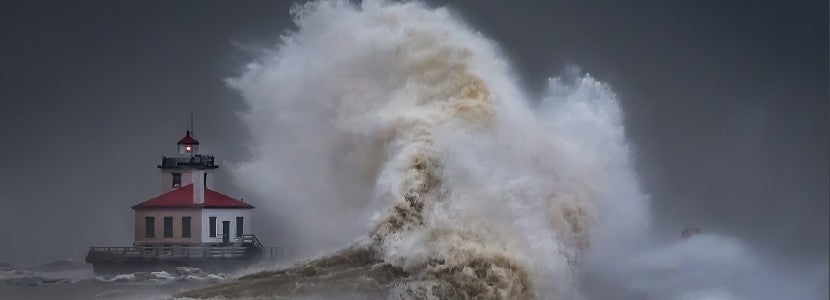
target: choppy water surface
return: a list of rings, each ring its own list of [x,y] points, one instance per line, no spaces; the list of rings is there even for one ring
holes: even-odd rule
[[[228,274],[212,274],[204,272],[196,268],[179,268],[169,271],[141,272],[107,275],[95,275],[89,265],[68,260],[62,260],[59,265],[54,263],[46,264],[47,268],[41,267],[26,268],[5,264],[0,267],[0,299],[154,299],[167,298],[171,295],[180,292],[226,281],[232,276]]]

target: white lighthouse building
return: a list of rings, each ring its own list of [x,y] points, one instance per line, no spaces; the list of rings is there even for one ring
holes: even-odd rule
[[[176,154],[163,156],[159,165],[161,186],[160,195],[133,206],[134,214],[134,242],[132,246],[122,247],[91,247],[84,261],[93,265],[96,274],[118,274],[126,272],[170,270],[180,267],[196,267],[213,272],[231,272],[255,263],[263,259],[276,259],[282,256],[281,247],[265,247],[252,232],[252,205],[211,189],[207,185],[213,177],[209,175],[218,169],[213,156],[199,153],[199,143],[188,130],[184,137],[178,140]]]
[[[254,207],[250,204],[208,188],[209,175],[218,169],[213,156],[199,153],[199,143],[188,130],[186,135],[177,142],[177,154],[163,156],[161,163],[158,167],[161,172],[161,194],[155,197],[133,206],[135,219],[135,246],[163,245],[168,246],[189,246],[224,245],[250,243],[253,236],[251,215]]]

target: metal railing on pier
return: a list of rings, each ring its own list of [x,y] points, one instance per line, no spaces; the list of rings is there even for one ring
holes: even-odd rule
[[[131,247],[91,247],[87,258],[91,259],[127,258],[132,257],[159,257],[182,258],[241,258],[254,256],[252,248],[232,246],[225,247],[205,246],[135,246]]]
[[[282,259],[287,257],[285,249],[281,247],[265,247],[254,234],[247,234],[239,237],[232,243],[218,244],[201,244],[179,245],[151,244],[141,244],[128,247],[91,247],[87,255],[87,262],[94,261],[108,261],[140,258],[155,258],[166,259],[170,258],[216,259],[236,258],[245,259],[251,258],[270,259]]]
[[[283,259],[287,257],[285,249],[282,247],[264,247],[262,251],[262,258],[265,259],[270,259],[274,260],[279,259]]]

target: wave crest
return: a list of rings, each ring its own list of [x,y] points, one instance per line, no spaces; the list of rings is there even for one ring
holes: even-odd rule
[[[494,44],[466,26],[444,8],[430,9],[419,3],[393,3],[366,1],[359,7],[342,2],[321,1],[295,7],[297,30],[284,36],[280,47],[249,66],[245,74],[228,82],[241,93],[251,109],[243,116],[253,135],[253,159],[234,170],[238,183],[270,201],[258,206],[295,225],[286,232],[300,248],[312,252],[351,243],[352,247],[282,270],[246,276],[236,283],[185,294],[189,296],[222,296],[222,288],[242,293],[233,296],[294,295],[310,291],[347,290],[402,297],[435,298],[475,297],[488,298],[529,298],[567,294],[573,273],[593,239],[594,228],[629,218],[611,216],[599,223],[598,214],[609,203],[633,202],[634,219],[645,203],[630,169],[620,114],[615,95],[607,86],[587,76],[552,80],[549,94],[538,102],[521,93],[508,66]]]

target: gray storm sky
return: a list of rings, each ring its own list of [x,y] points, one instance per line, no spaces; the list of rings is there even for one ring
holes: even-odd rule
[[[656,234],[675,237],[685,225],[738,236],[768,255],[790,257],[795,261],[825,260],[828,245],[828,1],[777,2],[765,1],[552,1],[431,1],[432,6],[447,5],[467,22],[500,45],[529,94],[540,94],[547,78],[559,74],[567,64],[575,64],[601,80],[610,83],[620,97],[643,188],[651,197]],[[158,159],[173,150],[188,125],[191,110],[196,114],[195,130],[205,152],[213,152],[224,165],[247,160],[248,133],[236,114],[245,109],[239,95],[225,86],[222,79],[235,76],[265,48],[274,48],[281,33],[291,29],[290,2],[172,1],[3,1],[0,5],[0,246],[0,261],[25,265],[65,257],[81,257],[91,245],[128,245],[132,240],[132,205],[159,193]],[[268,219],[267,212],[258,212],[256,230],[268,243],[279,244],[279,237],[267,235],[280,221]],[[250,199],[225,174],[219,174],[218,189],[231,195]]]

